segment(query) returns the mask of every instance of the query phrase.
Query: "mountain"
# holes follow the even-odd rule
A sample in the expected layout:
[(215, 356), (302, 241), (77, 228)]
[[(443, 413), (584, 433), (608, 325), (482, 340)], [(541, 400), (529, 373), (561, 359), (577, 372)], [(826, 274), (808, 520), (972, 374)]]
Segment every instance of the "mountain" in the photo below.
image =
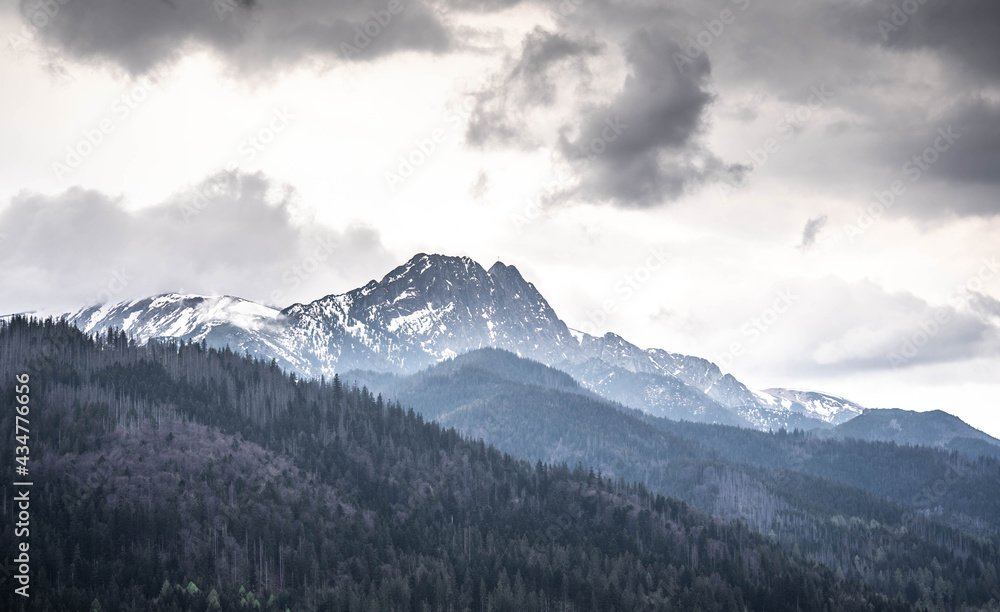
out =
[(558, 364), (560, 368), (585, 384), (588, 389), (603, 397), (654, 415), (672, 419), (743, 426), (751, 426), (749, 421), (697, 389), (672, 376), (611, 366), (596, 357), (582, 362), (566, 362)]
[(219, 349), (224, 346), (268, 360), (306, 377), (316, 378), (355, 369), (409, 374), (453, 356), (486, 347), (503, 349), (571, 373), (585, 388), (608, 399), (659, 416), (701, 422), (744, 426), (765, 430), (830, 427), (826, 404), (755, 392), (708, 360), (657, 349), (643, 349), (610, 332), (599, 338), (568, 328), (533, 284), (526, 281), (515, 267), (498, 262), (487, 270), (469, 258), (420, 253), (382, 277), (347, 293), (330, 295), (280, 310), (231, 297), (208, 297), (171, 294), (88, 308), (66, 316), (69, 321), (87, 332), (119, 328), (141, 340), (166, 337), (199, 340)]
[(412, 372), (443, 359), (483, 347), (500, 348), (547, 363), (565, 360), (578, 350), (578, 344), (568, 329), (533, 285), (525, 281), (515, 267), (498, 262), (487, 271), (467, 257), (419, 254), (383, 277), (345, 294), (328, 296), (307, 304), (297, 304), (281, 311), (288, 323), (285, 339), (311, 358), (304, 374), (315, 376), (356, 368)]
[(872, 441), (887, 441), (902, 445), (919, 445), (960, 451), (966, 454), (980, 454), (1000, 456), (1000, 440), (974, 428), (955, 416), (939, 410), (920, 412), (897, 409), (869, 409), (860, 415), (824, 433), (830, 436)]
[(855, 403), (840, 397), (818, 392), (776, 388), (772, 388), (756, 394), (760, 399), (768, 406), (784, 412), (790, 411), (794, 413), (801, 414), (813, 419), (818, 419), (828, 424), (839, 425), (860, 415), (867, 409)]
[(613, 404), (582, 387), (569, 375), (540, 363), (521, 358), (507, 351), (489, 348), (467, 353), (408, 376), (352, 371), (343, 374), (343, 379), (395, 399), (421, 413), (424, 417), (473, 437), (484, 439), (504, 451), (534, 461), (588, 465), (601, 469), (606, 476), (642, 482), (657, 492), (676, 495), (678, 491), (670, 489), (671, 474), (687, 461), (705, 455), (698, 445), (649, 424), (637, 416), (642, 413)]
[(574, 360), (554, 365), (577, 375), (583, 384), (608, 398), (659, 416), (709, 423), (748, 426), (764, 430), (796, 427), (806, 429), (827, 426), (824, 422), (784, 409), (780, 404), (766, 404), (753, 392), (731, 375), (723, 373), (717, 365), (705, 359), (673, 353), (660, 349), (642, 349), (610, 331), (600, 338), (576, 331), (580, 344), (580, 353)]
[(69, 320), (85, 333), (105, 330), (110, 327), (124, 330), (141, 342), (155, 338), (171, 337), (186, 341), (220, 340), (233, 331), (244, 332), (258, 331), (272, 324), (279, 315), (277, 310), (248, 301), (228, 296), (215, 297), (175, 294), (164, 295), (114, 304), (87, 307), (68, 316)]
[(306, 365), (295, 348), (282, 341), (284, 322), (279, 310), (236, 297), (170, 293), (147, 298), (87, 307), (66, 316), (67, 320), (86, 333), (96, 332), (102, 333), (110, 329), (123, 330), (140, 342), (158, 339), (203, 342), (210, 346), (221, 348), (226, 346), (239, 353), (247, 352), (259, 358), (268, 360), (275, 359), (287, 368), (296, 371)]

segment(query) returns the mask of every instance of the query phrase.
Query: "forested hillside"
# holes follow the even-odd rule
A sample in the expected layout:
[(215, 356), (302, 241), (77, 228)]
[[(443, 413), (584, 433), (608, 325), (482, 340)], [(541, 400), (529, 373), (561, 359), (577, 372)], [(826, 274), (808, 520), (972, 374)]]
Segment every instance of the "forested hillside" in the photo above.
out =
[(908, 511), (908, 516), (922, 516), (963, 530), (978, 536), (996, 536), (1000, 531), (1000, 462), (993, 458), (968, 456), (957, 452), (921, 446), (898, 445), (891, 442), (870, 442), (850, 438), (839, 440), (800, 431), (766, 433), (730, 427), (671, 421), (643, 416), (644, 420), (669, 433), (700, 443), (728, 460), (761, 468), (799, 472), (864, 490), (896, 503)]
[[(432, 418), (468, 434), (481, 437), (505, 451), (534, 460), (581, 462), (609, 475), (643, 483), (656, 493), (677, 497), (708, 513), (742, 520), (757, 531), (849, 577), (862, 580), (891, 594), (917, 594), (929, 606), (942, 604), (952, 592), (955, 602), (968, 600), (955, 594), (965, 585), (991, 589), (997, 558), (997, 531), (1000, 526), (1000, 464), (993, 460), (967, 458), (928, 448), (900, 447), (893, 444), (819, 439), (801, 432), (767, 433), (733, 427), (667, 420), (613, 405), (571, 384), (556, 370), (495, 349), (484, 349), (452, 359), (411, 377), (351, 371), (344, 376), (387, 391)], [(969, 569), (970, 557), (982, 565)]]
[[(15, 373), (29, 372), (33, 401), (31, 475), (35, 484), (32, 510), (33, 596), (26, 601), (4, 590), (4, 609), (203, 610), (209, 609), (322, 610), (657, 610), (669, 609), (838, 610), (906, 609), (922, 595), (916, 583), (903, 595), (885, 596), (732, 523), (723, 521), (624, 481), (600, 478), (587, 469), (528, 463), (446, 429), (363, 389), (343, 387), (338, 379), (302, 382), (271, 364), (193, 344), (136, 344), (117, 331), (91, 339), (65, 323), (17, 318), (0, 325), (0, 377), (5, 403), (13, 401)], [(959, 591), (941, 592), (941, 602), (986, 602), (989, 584), (974, 578)], [(12, 438), (3, 436), (0, 457), (13, 458)], [(13, 432), (13, 412), (4, 411), (0, 425)], [(11, 551), (11, 530), (3, 531), (1, 546)], [(10, 492), (4, 483), (5, 513), (11, 512)]]

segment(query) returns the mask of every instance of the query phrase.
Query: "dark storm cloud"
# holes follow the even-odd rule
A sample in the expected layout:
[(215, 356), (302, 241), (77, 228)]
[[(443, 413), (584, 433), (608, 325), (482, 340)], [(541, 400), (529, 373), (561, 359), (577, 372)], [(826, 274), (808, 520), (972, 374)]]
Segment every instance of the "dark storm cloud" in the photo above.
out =
[[(956, 104), (946, 116), (941, 119), (941, 123), (951, 127), (956, 134), (960, 134), (954, 146), (943, 154), (930, 171), (940, 174), (945, 179), (958, 182), (1000, 184), (1000, 105), (978, 96), (967, 98)], [(1000, 201), (996, 201), (992, 213), (1000, 213)], [(934, 143), (925, 142), (929, 147)], [(930, 133), (925, 140), (930, 141)]]
[(607, 105), (591, 109), (581, 118), (579, 134), (569, 138), (565, 129), (560, 140), (560, 148), (565, 158), (586, 164), (581, 183), (572, 193), (586, 200), (607, 202), (624, 207), (646, 207), (659, 205), (677, 198), (692, 188), (708, 181), (725, 177), (731, 182), (738, 182), (744, 171), (742, 167), (725, 164), (707, 149), (701, 141), (708, 118), (708, 110), (714, 99), (708, 88), (710, 65), (705, 55), (690, 60), (679, 70), (676, 58), (685, 54), (680, 46), (667, 36), (641, 29), (632, 34), (624, 47), (629, 73), (619, 94)]
[(356, 2), (313, 0), (141, 0), (126, 2), (115, 0), (74, 0), (59, 4), (49, 17), (31, 0), (20, 0), (20, 11), (25, 20), (39, 25), (37, 35), (51, 47), (81, 61), (110, 62), (134, 74), (146, 72), (156, 65), (173, 60), (193, 46), (207, 47), (227, 57), (235, 65), (247, 71), (322, 57), (334, 60), (368, 60), (404, 49), (437, 52), (447, 50), (451, 37), (430, 6), (416, 0), (363, 0)]
[[(926, 219), (940, 219), (975, 216), (990, 217), (1000, 214), (1000, 105), (978, 95), (966, 95), (937, 113), (928, 113), (902, 121), (885, 120), (885, 124), (872, 128), (872, 143), (868, 150), (874, 164), (882, 164), (905, 190), (896, 204), (887, 209), (890, 215)], [(885, 192), (889, 185), (888, 178), (878, 191)]]
[[(8, 312), (47, 308), (69, 308), (92, 302), (101, 294), (121, 299), (183, 289), (190, 292), (229, 294), (285, 306), (292, 301), (342, 290), (392, 263), (375, 230), (359, 226), (336, 230), (315, 225), (305, 226), (293, 222), (293, 193), (268, 181), (265, 176), (223, 173), (158, 205), (131, 212), (122, 201), (95, 191), (73, 188), (54, 196), (24, 193), (0, 211), (0, 234), (6, 235), (0, 255), (0, 284), (20, 287), (17, 295), (7, 292), (0, 301), (0, 310)], [(320, 262), (319, 268), (305, 273), (310, 257)]]
[(552, 33), (539, 26), (524, 37), (520, 56), (512, 65), (494, 77), (490, 85), (476, 94), (476, 105), (472, 112), (466, 131), (466, 141), (479, 147), (489, 143), (509, 144), (527, 139), (517, 125), (523, 124), (523, 113), (527, 109), (552, 105), (556, 97), (556, 87), (550, 74), (555, 67), (569, 63), (578, 73), (586, 73), (585, 58), (601, 53), (602, 45), (587, 39), (575, 39), (559, 33)]
[(821, 215), (821, 216), (809, 219), (804, 228), (800, 248), (805, 251), (815, 244), (818, 235), (825, 225), (828, 219), (827, 215)]
[[(811, 87), (829, 87), (837, 96), (808, 129), (823, 130), (827, 117), (839, 123), (825, 126), (826, 145), (812, 157), (783, 161), (789, 179), (798, 173), (833, 192), (850, 187), (868, 172), (900, 173), (903, 163), (925, 150), (938, 128), (950, 126), (963, 135), (961, 142), (935, 164), (895, 213), (924, 217), (943, 214), (991, 215), (1000, 210), (1000, 198), (991, 186), (1000, 187), (1000, 106), (976, 93), (983, 81), (1000, 75), (1000, 2), (993, 0), (823, 0), (813, 3), (790, 3), (783, 0), (680, 0), (668, 4), (631, 0), (562, 0), (539, 4), (558, 25), (556, 32), (537, 27), (525, 36), (515, 57), (479, 93), (466, 129), (466, 143), (480, 147), (550, 148), (577, 165), (577, 182), (556, 197), (609, 203), (624, 207), (646, 207), (666, 203), (716, 180), (737, 184), (747, 169), (717, 157), (702, 138), (714, 112), (712, 91), (721, 91), (721, 121), (735, 117), (748, 122), (763, 116), (767, 103), (801, 104)], [(36, 34), (53, 48), (80, 59), (116, 63), (136, 74), (198, 47), (215, 50), (244, 72), (307, 61), (368, 60), (406, 49), (445, 52), (461, 49), (461, 28), (483, 32), (452, 18), (463, 11), (494, 11), (518, 4), (519, 0), (398, 0), (400, 9), (384, 27), (371, 14), (389, 10), (389, 1), (247, 0), (67, 0)], [(590, 105), (589, 71), (608, 81), (606, 54), (624, 41), (627, 74), (623, 87), (608, 104)], [(915, 76), (911, 66), (902, 66), (902, 56), (919, 61), (923, 54), (950, 58), (954, 74)], [(679, 73), (674, 53), (687, 54), (700, 37), (708, 46)], [(941, 185), (981, 188), (979, 193), (939, 199)], [(940, 106), (952, 102), (951, 112), (930, 114), (925, 91), (940, 93)], [(19, 0), (20, 11), (29, 19), (38, 14), (31, 0)], [(531, 130), (545, 123), (563, 128), (558, 137)], [(971, 81), (964, 102), (953, 103), (962, 92), (954, 83)], [(730, 23), (712, 31), (724, 10), (731, 15)], [(727, 93), (753, 91), (746, 104)], [(609, 123), (629, 126), (620, 134), (608, 133)], [(712, 84), (712, 67), (727, 80)]]
[(859, 3), (844, 3), (835, 7), (833, 12), (842, 28), (865, 42), (900, 51), (927, 49), (940, 52), (957, 61), (963, 66), (991, 79), (1000, 78), (1000, 10), (1000, 3), (995, 0), (870, 0)]
[(526, 102), (534, 104), (547, 105), (554, 101), (554, 86), (549, 77), (549, 69), (562, 60), (594, 55), (602, 51), (602, 45), (590, 40), (575, 40), (559, 34), (548, 32), (537, 26), (534, 31), (528, 34), (524, 40), (521, 58), (512, 71), (510, 78), (521, 82)]

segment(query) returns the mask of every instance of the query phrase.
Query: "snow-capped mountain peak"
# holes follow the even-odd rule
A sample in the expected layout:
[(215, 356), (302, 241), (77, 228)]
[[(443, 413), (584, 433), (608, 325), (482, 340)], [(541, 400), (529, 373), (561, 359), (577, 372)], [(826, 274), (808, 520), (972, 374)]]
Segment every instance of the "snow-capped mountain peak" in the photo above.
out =
[(125, 331), (140, 341), (161, 337), (169, 337), (199, 341), (207, 337), (213, 329), (219, 326), (229, 325), (252, 331), (260, 330), (275, 320), (280, 315), (277, 310), (257, 303), (230, 296), (208, 296), (193, 294), (166, 293), (151, 297), (84, 308), (68, 316), (82, 331), (89, 332), (114, 327)]
[(764, 404), (776, 410), (782, 410), (806, 415), (832, 425), (837, 425), (847, 421), (863, 413), (866, 408), (841, 397), (819, 392), (792, 389), (772, 388), (762, 391), (754, 392)]
[(288, 333), (291, 342), (304, 345), (317, 357), (309, 373), (314, 375), (352, 368), (378, 368), (396, 371), (413, 371), (454, 355), (489, 346), (504, 349), (542, 361), (555, 361), (565, 357), (565, 348), (576, 344), (568, 329), (533, 285), (525, 281), (515, 267), (497, 263), (488, 271), (470, 258), (421, 253), (388, 273), (381, 280), (344, 294), (329, 296), (308, 304), (297, 304), (282, 311), (290, 322)]
[(284, 367), (311, 378), (356, 369), (410, 373), (457, 355), (485, 347), (500, 348), (563, 370), (575, 376), (583, 386), (610, 399), (659, 415), (767, 429), (826, 426), (861, 408), (834, 396), (777, 389), (755, 393), (709, 360), (656, 349), (642, 349), (612, 332), (599, 337), (572, 330), (561, 320), (535, 286), (525, 280), (517, 268), (498, 261), (487, 270), (470, 258), (420, 253), (382, 277), (356, 289), (278, 310), (235, 297), (170, 294), (86, 308), (67, 317), (87, 333), (117, 327), (142, 341), (167, 337), (225, 346), (279, 362)]

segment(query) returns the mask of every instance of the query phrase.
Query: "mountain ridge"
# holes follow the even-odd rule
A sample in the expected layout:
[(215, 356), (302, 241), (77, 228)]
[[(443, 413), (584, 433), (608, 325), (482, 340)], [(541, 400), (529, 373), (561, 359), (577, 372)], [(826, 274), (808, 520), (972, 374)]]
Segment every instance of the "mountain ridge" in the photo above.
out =
[(869, 441), (875, 440), (895, 443), (899, 445), (925, 446), (947, 450), (956, 450), (967, 455), (988, 455), (1000, 457), (1000, 440), (973, 427), (954, 415), (942, 410), (934, 410), (921, 412), (892, 408), (888, 409), (867, 409), (861, 415), (823, 432), (824, 436), (839, 438), (852, 438)]
[(310, 302), (293, 304), (279, 310), (237, 298), (169, 294), (85, 308), (66, 316), (69, 321), (87, 332), (115, 327), (144, 340), (166, 337), (207, 342), (211, 346), (231, 345), (234, 350), (275, 361), (284, 368), (314, 379), (341, 371), (369, 369), (405, 375), (475, 349), (494, 347), (569, 372), (587, 389), (609, 399), (652, 414), (703, 422), (747, 426), (762, 430), (827, 428), (840, 422), (809, 404), (752, 390), (709, 360), (656, 348), (644, 349), (611, 332), (598, 337), (569, 328), (537, 289), (515, 266), (496, 261), (488, 270), (470, 258), (420, 252), (378, 279), (344, 293), (332, 293)]

